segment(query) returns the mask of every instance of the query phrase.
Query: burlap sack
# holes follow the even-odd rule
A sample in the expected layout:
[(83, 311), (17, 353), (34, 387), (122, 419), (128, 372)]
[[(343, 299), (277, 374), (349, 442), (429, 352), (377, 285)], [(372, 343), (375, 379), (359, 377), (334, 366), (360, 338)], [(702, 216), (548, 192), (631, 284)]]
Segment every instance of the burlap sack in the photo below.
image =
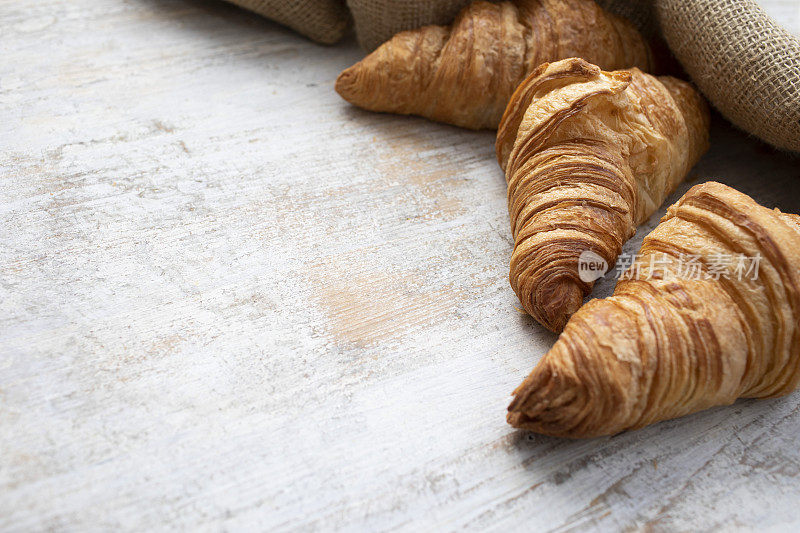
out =
[(652, 0), (595, 0), (599, 5), (605, 9), (611, 12), (624, 17), (631, 21), (644, 35), (651, 37), (658, 32), (654, 8)]
[(462, 8), (471, 2), (471, 0), (347, 0), (347, 4), (351, 11), (359, 44), (367, 51), (371, 51), (400, 31), (417, 28), (421, 26), (432, 24), (448, 24)]
[[(360, 45), (367, 51), (371, 51), (400, 31), (412, 29), (431, 24), (448, 24), (463, 7), (473, 0), (346, 0), (351, 11)], [(654, 27), (650, 0), (639, 1), (635, 0), (598, 0), (600, 5), (629, 18), (646, 32), (652, 31)]]
[(340, 40), (346, 31), (349, 21), (349, 15), (343, 0), (227, 0), (233, 3), (260, 14), (277, 22), (287, 26), (311, 39), (324, 44), (332, 44)]
[(718, 110), (736, 125), (777, 147), (800, 152), (800, 40), (778, 25), (753, 0), (656, 0), (656, 9), (661, 29), (671, 49), (692, 79)]

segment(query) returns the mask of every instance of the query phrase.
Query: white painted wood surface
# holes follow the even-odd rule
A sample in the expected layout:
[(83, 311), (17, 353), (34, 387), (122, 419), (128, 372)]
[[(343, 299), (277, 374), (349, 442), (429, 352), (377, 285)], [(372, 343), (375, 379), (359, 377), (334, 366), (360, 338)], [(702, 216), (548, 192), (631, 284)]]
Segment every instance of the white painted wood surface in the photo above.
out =
[[(336, 74), (361, 56), (353, 43), (326, 49), (222, 2), (198, 0), (0, 0), (0, 531), (150, 529), (506, 529), (512, 525), (531, 530), (609, 529), (694, 530), (800, 527), (800, 393), (772, 401), (746, 401), (616, 437), (574, 442), (516, 432), (503, 422), (509, 395), (555, 339), (521, 312), (506, 279), (511, 246), (503, 176), (493, 158), (493, 133), (470, 132), (417, 119), (373, 114), (351, 108), (332, 91)], [(695, 181), (713, 177), (786, 211), (800, 212), (799, 161), (773, 152), (716, 120), (712, 149), (692, 174)], [(610, 293), (613, 282), (603, 281), (599, 294)], [(627, 247), (637, 249), (646, 226)]]
[(766, 10), (769, 15), (789, 31), (796, 35), (800, 36), (800, 0), (760, 0), (758, 3)]

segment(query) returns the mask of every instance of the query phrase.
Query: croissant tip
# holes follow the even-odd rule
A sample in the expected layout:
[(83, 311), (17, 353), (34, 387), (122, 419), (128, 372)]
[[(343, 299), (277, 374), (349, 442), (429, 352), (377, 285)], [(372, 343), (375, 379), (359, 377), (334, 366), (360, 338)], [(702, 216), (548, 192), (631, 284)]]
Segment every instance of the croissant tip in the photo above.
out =
[(519, 420), (521, 413), (511, 410), (513, 406), (509, 405), (509, 411), (506, 416), (506, 420), (509, 425), (516, 428), (520, 428), (520, 422)]
[(534, 370), (514, 392), (514, 398), (508, 407), (507, 422), (513, 427), (538, 433), (558, 437), (574, 437), (591, 436), (582, 425), (583, 418), (591, 411), (595, 412), (601, 406), (590, 403), (588, 393), (584, 384), (573, 375), (564, 372), (558, 363), (546, 356)]
[(335, 82), (334, 89), (343, 99), (350, 101), (352, 94), (352, 90), (355, 86), (355, 80), (356, 76), (354, 70), (357, 65), (353, 65), (340, 73)]
[(511, 426), (522, 429), (536, 429), (536, 415), (541, 413), (546, 407), (546, 393), (552, 387), (555, 376), (545, 361), (513, 392), (513, 398), (508, 407), (507, 421)]
[(546, 410), (546, 404), (541, 400), (532, 403), (530, 399), (520, 395), (514, 398), (508, 408), (508, 412), (506, 416), (507, 423), (514, 428), (544, 434), (553, 434), (553, 428), (548, 427), (544, 420), (539, 416)]
[(569, 319), (582, 305), (585, 291), (582, 286), (570, 278), (562, 278), (543, 283), (537, 290), (537, 298), (543, 305), (536, 306), (542, 310), (536, 316), (545, 327), (556, 333), (561, 333)]
[(522, 403), (519, 396), (516, 396), (508, 407), (508, 411), (506, 418), (507, 423), (513, 427), (519, 429), (536, 430), (534, 418), (529, 416), (522, 407)]

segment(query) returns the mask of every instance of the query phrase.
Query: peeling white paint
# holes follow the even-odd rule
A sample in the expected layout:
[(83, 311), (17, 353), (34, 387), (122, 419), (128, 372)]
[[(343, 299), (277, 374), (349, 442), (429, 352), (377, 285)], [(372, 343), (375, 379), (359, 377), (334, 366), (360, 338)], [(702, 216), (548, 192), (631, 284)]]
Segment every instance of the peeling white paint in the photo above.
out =
[[(492, 132), (469, 132), (416, 119), (367, 113), (347, 106), (333, 91), (335, 75), (361, 55), (353, 44), (324, 48), (222, 2), (206, 0), (46, 0), (35, 2), (0, 1), (0, 412), (0, 530), (167, 529), (503, 529), (640, 528), (691, 530), (758, 527), (790, 530), (798, 525), (800, 393), (776, 401), (746, 401), (609, 439), (571, 442), (515, 432), (503, 422), (508, 396), (555, 339), (521, 313), (506, 278), (511, 248), (503, 177), (494, 159)], [(800, 212), (798, 164), (715, 122), (712, 149), (692, 175), (717, 178), (786, 211)], [(656, 215), (627, 247), (634, 251)], [(597, 293), (609, 294), (612, 283), (603, 280)]]

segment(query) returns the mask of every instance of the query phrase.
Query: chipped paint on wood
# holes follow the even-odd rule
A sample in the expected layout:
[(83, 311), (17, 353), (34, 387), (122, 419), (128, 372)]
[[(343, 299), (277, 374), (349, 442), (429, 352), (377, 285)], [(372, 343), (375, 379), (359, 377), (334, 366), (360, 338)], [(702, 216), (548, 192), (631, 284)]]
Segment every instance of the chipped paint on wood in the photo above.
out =
[[(503, 176), (494, 159), (492, 132), (470, 132), (417, 119), (367, 113), (347, 106), (332, 90), (337, 73), (361, 55), (353, 43), (324, 48), (223, 2), (207, 0), (0, 0), (0, 364), (0, 530), (295, 529), (601, 529), (709, 530), (723, 528), (790, 528), (798, 526), (800, 394), (769, 401), (744, 401), (612, 438), (573, 442), (514, 432), (503, 420), (510, 393), (555, 339), (520, 312), (507, 280), (511, 246)], [(800, 212), (798, 164), (715, 121), (712, 148), (692, 176), (717, 178), (785, 211)], [(656, 214), (625, 248), (632, 252), (658, 220)], [(603, 279), (596, 293), (608, 295), (614, 283)]]

